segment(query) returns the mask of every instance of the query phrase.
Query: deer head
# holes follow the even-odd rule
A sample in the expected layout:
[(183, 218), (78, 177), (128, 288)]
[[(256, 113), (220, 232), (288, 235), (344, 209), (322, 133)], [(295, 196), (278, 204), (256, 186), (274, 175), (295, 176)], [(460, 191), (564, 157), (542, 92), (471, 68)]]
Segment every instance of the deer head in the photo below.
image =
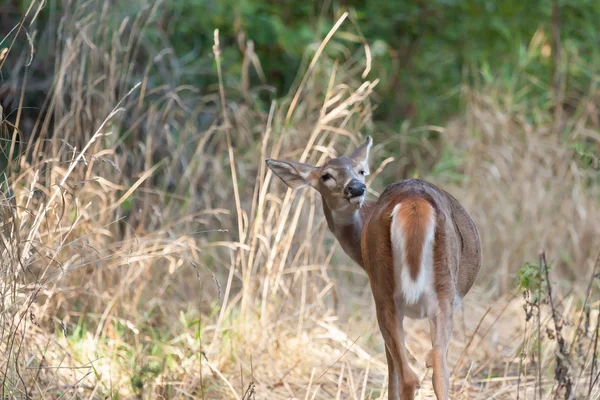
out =
[(370, 149), (372, 145), (372, 138), (368, 136), (365, 142), (348, 157), (340, 157), (331, 159), (321, 166), (315, 166), (303, 163), (265, 159), (267, 166), (288, 186), (293, 189), (297, 189), (310, 186), (320, 193), (327, 207), (332, 211), (336, 213), (353, 212), (364, 203), (366, 192), (365, 178), (369, 173), (368, 158)]

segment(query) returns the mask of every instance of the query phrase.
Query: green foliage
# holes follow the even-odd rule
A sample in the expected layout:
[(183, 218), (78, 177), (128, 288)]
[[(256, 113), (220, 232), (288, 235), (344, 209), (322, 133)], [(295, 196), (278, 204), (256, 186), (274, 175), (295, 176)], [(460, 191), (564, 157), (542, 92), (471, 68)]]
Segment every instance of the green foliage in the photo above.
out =
[(591, 143), (587, 143), (583, 141), (577, 141), (571, 144), (571, 148), (579, 155), (581, 164), (583, 168), (587, 168), (600, 169), (600, 159), (598, 155), (594, 153), (595, 148)]
[[(240, 38), (251, 39), (266, 76), (266, 82), (277, 89), (277, 95), (285, 94), (293, 83), (304, 54), (311, 44), (321, 41), (342, 12), (348, 10), (352, 21), (344, 24), (339, 33), (351, 33), (340, 38), (355, 38), (340, 45), (330, 45), (326, 50), (331, 57), (342, 56), (341, 47), (345, 47), (350, 53), (362, 45), (356, 33), (362, 33), (370, 46), (373, 59), (372, 77), (382, 79), (377, 91), (382, 97), (376, 116), (379, 120), (398, 121), (408, 118), (417, 122), (438, 123), (459, 111), (459, 88), (465, 77), (475, 83), (481, 80), (500, 81), (516, 90), (528, 82), (532, 87), (521, 93), (537, 105), (549, 106), (548, 95), (553, 76), (552, 48), (552, 2), (545, 0), (495, 2), (490, 0), (436, 0), (425, 2), (386, 0), (375, 2), (352, 0), (333, 2), (289, 2), (284, 5), (271, 0), (180, 0), (168, 4), (158, 27), (163, 27), (179, 59), (192, 60), (200, 82), (214, 82), (214, 69), (212, 57), (213, 32), (217, 27), (220, 32), (224, 72), (229, 84), (237, 82), (241, 73), (243, 54), (238, 45)], [(594, 62), (597, 58), (596, 44), (600, 38), (594, 22), (600, 19), (600, 3), (586, 0), (576, 4), (564, 1), (559, 2), (562, 57), (569, 61), (568, 72), (567, 86), (577, 91), (585, 87), (595, 69)], [(481, 69), (483, 74), (468, 74)], [(157, 32), (153, 32), (155, 38), (162, 36)]]
[(463, 183), (466, 178), (459, 170), (461, 162), (461, 158), (458, 150), (453, 150), (448, 148), (444, 148), (439, 160), (433, 167), (429, 174), (431, 177), (443, 177), (445, 181), (458, 184)]
[[(213, 54), (214, 30), (219, 29), (225, 85), (239, 88), (242, 78), (244, 52), (250, 39), (261, 68), (249, 67), (249, 81), (254, 86), (262, 82), (275, 88), (275, 94), (261, 90), (263, 108), (267, 109), (273, 97), (285, 95), (297, 80), (299, 69), (345, 10), (351, 15), (325, 50), (328, 56), (345, 61), (368, 42), (372, 58), (371, 79), (381, 79), (377, 91), (379, 96), (375, 119), (396, 131), (405, 119), (415, 124), (440, 124), (461, 111), (460, 88), (466, 82), (473, 85), (494, 83), (511, 95), (514, 102), (527, 109), (548, 109), (553, 106), (552, 87), (555, 68), (564, 74), (564, 88), (571, 104), (585, 94), (597, 70), (599, 33), (596, 22), (600, 20), (600, 2), (589, 0), (574, 2), (556, 0), (558, 23), (553, 23), (553, 1), (433, 0), (429, 1), (391, 0), (370, 1), (346, 0), (283, 3), (272, 0), (178, 0), (161, 3), (156, 19), (144, 31), (144, 50), (136, 57), (168, 57), (175, 75), (151, 68), (148, 86), (192, 84), (204, 91), (212, 91), (217, 80)], [(108, 23), (120, 30), (124, 16), (132, 21), (154, 4), (143, 0), (126, 1), (112, 5)], [(51, 0), (35, 23), (41, 26), (52, 18), (50, 8), (69, 13), (69, 2)], [(553, 52), (553, 29), (559, 27), (561, 61), (556, 63)], [(52, 56), (42, 48), (36, 50), (36, 58), (45, 57), (51, 62)], [(31, 2), (22, 0), (20, 4), (24, 11)], [(234, 101), (235, 91), (229, 91), (228, 97)], [(24, 36), (18, 45), (27, 48)], [(354, 57), (365, 57), (360, 51)], [(148, 62), (141, 58), (139, 66)]]
[(130, 379), (132, 388), (139, 393), (143, 391), (145, 385), (160, 375), (164, 367), (163, 363), (160, 363), (156, 361), (150, 361), (145, 363), (140, 367), (135, 367), (132, 375)]
[(584, 170), (589, 172), (586, 178), (586, 184), (590, 186), (600, 184), (600, 156), (598, 153), (598, 144), (590, 140), (584, 140), (577, 140), (571, 143), (570, 147), (579, 157), (579, 166)]
[(547, 286), (545, 277), (546, 269), (550, 271), (550, 265), (536, 263), (526, 262), (524, 266), (518, 271), (519, 284), (519, 288), (529, 293), (530, 297), (530, 302), (533, 304), (538, 304), (546, 290)]

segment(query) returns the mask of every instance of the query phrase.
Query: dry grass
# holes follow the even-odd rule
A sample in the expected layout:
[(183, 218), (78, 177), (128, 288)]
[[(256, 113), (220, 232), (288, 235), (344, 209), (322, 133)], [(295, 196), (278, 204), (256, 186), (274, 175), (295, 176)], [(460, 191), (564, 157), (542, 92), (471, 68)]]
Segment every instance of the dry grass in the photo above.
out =
[[(250, 89), (220, 85), (213, 93), (200, 95), (196, 88), (151, 84), (151, 77), (157, 70), (165, 82), (176, 82), (164, 55), (147, 54), (139, 36), (159, 8), (149, 7), (114, 31), (107, 22), (108, 12), (101, 1), (92, 1), (64, 16), (57, 47), (54, 84), (31, 131), (16, 135), (7, 120), (0, 129), (19, 155), (3, 183), (2, 224), (0, 366), (3, 398), (68, 398), (333, 399), (377, 399), (386, 397), (385, 357), (366, 275), (343, 254), (326, 227), (316, 193), (286, 191), (261, 162), (268, 156), (319, 163), (331, 155), (348, 151), (359, 139), (358, 132), (372, 129), (370, 99), (377, 82), (361, 78), (369, 62), (366, 52), (342, 65), (317, 52), (299, 86), (264, 113), (251, 101)], [(526, 323), (522, 295), (516, 290), (515, 272), (545, 249), (551, 262), (555, 307), (568, 322), (561, 333), (572, 347), (568, 366), (579, 397), (587, 395), (593, 356), (594, 334), (598, 316), (598, 280), (591, 279), (599, 245), (600, 185), (588, 183), (593, 173), (578, 167), (578, 156), (565, 143), (574, 138), (592, 135), (586, 112), (568, 118), (569, 139), (550, 133), (551, 121), (531, 124), (485, 88), (465, 94), (469, 113), (442, 130), (442, 142), (460, 161), (455, 169), (467, 178), (457, 183), (444, 173), (421, 174), (451, 191), (472, 213), (481, 231), (485, 251), (484, 269), (456, 318), (450, 356), (454, 399), (534, 399), (540, 372), (545, 399), (557, 385), (554, 379), (556, 340), (548, 338), (546, 327), (554, 329), (548, 305), (543, 305), (539, 328), (535, 317)], [(432, 398), (431, 373), (424, 368), (424, 356), (430, 347), (425, 321), (407, 322), (409, 348), (424, 382), (418, 398)], [(374, 189), (398, 177), (380, 156), (387, 145), (392, 148), (416, 131), (393, 133), (374, 150), (374, 163), (386, 164), (372, 176)], [(418, 146), (419, 154), (440, 155), (425, 139)], [(11, 49), (6, 59), (29, 57)], [(537, 345), (538, 331), (543, 334), (541, 362)], [(591, 398), (600, 398), (600, 390), (594, 385)], [(585, 284), (591, 280), (585, 303)], [(333, 33), (331, 41), (344, 45)], [(149, 64), (137, 65), (145, 56)], [(405, 162), (399, 153), (395, 163)]]
[(597, 184), (590, 185), (588, 180), (597, 178), (597, 171), (582, 169), (575, 153), (568, 145), (572, 140), (584, 138), (591, 133), (596, 147), (600, 143), (596, 131), (584, 123), (599, 110), (593, 107), (567, 122), (569, 138), (565, 139), (552, 132), (552, 122), (535, 125), (527, 121), (517, 112), (499, 104), (488, 96), (468, 92), (468, 113), (464, 120), (450, 125), (442, 135), (462, 158), (461, 172), (466, 178), (460, 186), (446, 184), (449, 190), (458, 196), (480, 226), (486, 260), (484, 274), (492, 280), (491, 290), (505, 292), (513, 286), (510, 279), (525, 260), (535, 260), (539, 251), (545, 248), (561, 273), (560, 277), (575, 281), (588, 278), (587, 272), (595, 259), (597, 249), (600, 248), (600, 209), (598, 205), (600, 190)]

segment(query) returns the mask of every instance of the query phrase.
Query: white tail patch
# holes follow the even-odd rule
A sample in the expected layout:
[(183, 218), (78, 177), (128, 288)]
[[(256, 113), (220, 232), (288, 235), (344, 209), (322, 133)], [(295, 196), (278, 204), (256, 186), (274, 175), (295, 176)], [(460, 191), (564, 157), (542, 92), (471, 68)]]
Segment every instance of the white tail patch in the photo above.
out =
[[(391, 214), (392, 219), (391, 228), (391, 242), (392, 254), (397, 286), (401, 291), (407, 305), (413, 305), (422, 300), (424, 295), (434, 294), (433, 248), (435, 235), (435, 212), (432, 206), (422, 199), (416, 200), (411, 199), (396, 205)], [(408, 234), (421, 236), (421, 238), (414, 238), (422, 247), (422, 251), (416, 279), (411, 276), (410, 266), (406, 257), (411, 249), (407, 249), (407, 241), (414, 244), (415, 240), (407, 240)], [(420, 202), (420, 211), (415, 209), (413, 202)], [(401, 208), (404, 206), (413, 208), (410, 212)], [(404, 211), (411, 216), (406, 218)]]

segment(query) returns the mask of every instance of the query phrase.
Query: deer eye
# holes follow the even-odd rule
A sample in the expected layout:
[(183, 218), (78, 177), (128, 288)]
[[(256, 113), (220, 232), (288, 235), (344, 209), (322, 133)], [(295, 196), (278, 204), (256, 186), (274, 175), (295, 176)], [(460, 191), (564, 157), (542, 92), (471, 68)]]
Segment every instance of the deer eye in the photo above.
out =
[(366, 176), (366, 171), (364, 170), (360, 170), (359, 173), (360, 175), (365, 176)]
[(331, 174), (327, 173), (325, 173), (325, 174), (321, 176), (321, 178), (323, 182), (327, 181), (332, 178)]

